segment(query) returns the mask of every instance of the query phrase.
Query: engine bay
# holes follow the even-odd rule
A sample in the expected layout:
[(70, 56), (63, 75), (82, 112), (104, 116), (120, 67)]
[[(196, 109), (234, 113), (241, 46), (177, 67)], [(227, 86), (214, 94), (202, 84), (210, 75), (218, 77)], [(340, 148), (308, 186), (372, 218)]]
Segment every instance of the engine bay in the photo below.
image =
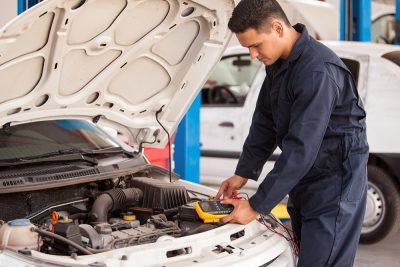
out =
[[(98, 253), (120, 248), (162, 241), (199, 233), (213, 229), (221, 225), (220, 223), (206, 224), (199, 218), (194, 208), (194, 202), (204, 200), (209, 197), (188, 190), (184, 187), (168, 181), (151, 177), (151, 173), (141, 172), (98, 181), (77, 184), (34, 191), (0, 194), (0, 203), (8, 203), (0, 213), (1, 224), (0, 231), (0, 244), (7, 248), (19, 251), (24, 251), (34, 250), (53, 255), (81, 255)], [(185, 253), (185, 251), (174, 251), (174, 253)]]

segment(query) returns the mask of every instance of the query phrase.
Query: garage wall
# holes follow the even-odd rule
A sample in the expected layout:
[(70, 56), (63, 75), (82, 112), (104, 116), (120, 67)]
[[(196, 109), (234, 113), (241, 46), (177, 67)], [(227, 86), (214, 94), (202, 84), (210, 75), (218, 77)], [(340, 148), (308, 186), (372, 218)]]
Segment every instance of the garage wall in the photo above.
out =
[(17, 0), (0, 0), (0, 28), (2, 27), (9, 21), (17, 15)]

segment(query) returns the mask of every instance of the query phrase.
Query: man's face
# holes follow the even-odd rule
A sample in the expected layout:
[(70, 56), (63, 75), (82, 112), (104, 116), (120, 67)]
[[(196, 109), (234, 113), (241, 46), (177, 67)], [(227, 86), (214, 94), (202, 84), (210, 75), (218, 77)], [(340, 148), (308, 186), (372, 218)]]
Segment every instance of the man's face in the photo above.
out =
[(268, 33), (261, 31), (257, 31), (253, 28), (249, 28), (244, 31), (245, 32), (235, 33), (241, 45), (248, 48), (250, 55), (252, 59), (257, 58), (261, 62), (266, 65), (271, 65), (277, 61), (281, 57), (283, 49), (282, 39), (276, 31), (272, 30)]

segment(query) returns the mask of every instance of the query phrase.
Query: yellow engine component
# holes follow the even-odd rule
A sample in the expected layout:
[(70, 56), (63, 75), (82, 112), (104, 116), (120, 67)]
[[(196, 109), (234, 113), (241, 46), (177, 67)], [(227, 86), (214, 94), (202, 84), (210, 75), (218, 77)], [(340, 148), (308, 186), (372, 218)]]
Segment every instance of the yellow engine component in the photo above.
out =
[(279, 204), (273, 208), (272, 213), (274, 216), (282, 220), (283, 219), (287, 220), (291, 218), (290, 217), (287, 211), (286, 205), (282, 204)]
[(134, 221), (136, 220), (136, 216), (132, 214), (124, 214), (123, 216), (123, 220), (128, 221)]

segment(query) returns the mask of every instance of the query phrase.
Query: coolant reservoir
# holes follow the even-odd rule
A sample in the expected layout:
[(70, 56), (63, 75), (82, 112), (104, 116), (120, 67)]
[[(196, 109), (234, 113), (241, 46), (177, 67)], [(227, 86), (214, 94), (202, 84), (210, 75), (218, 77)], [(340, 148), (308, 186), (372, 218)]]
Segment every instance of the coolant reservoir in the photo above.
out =
[(15, 250), (20, 250), (24, 249), (33, 250), (39, 250), (42, 242), (37, 232), (32, 232), (31, 228), (35, 226), (27, 219), (16, 219), (4, 224), (0, 228), (0, 248), (9, 248)]

